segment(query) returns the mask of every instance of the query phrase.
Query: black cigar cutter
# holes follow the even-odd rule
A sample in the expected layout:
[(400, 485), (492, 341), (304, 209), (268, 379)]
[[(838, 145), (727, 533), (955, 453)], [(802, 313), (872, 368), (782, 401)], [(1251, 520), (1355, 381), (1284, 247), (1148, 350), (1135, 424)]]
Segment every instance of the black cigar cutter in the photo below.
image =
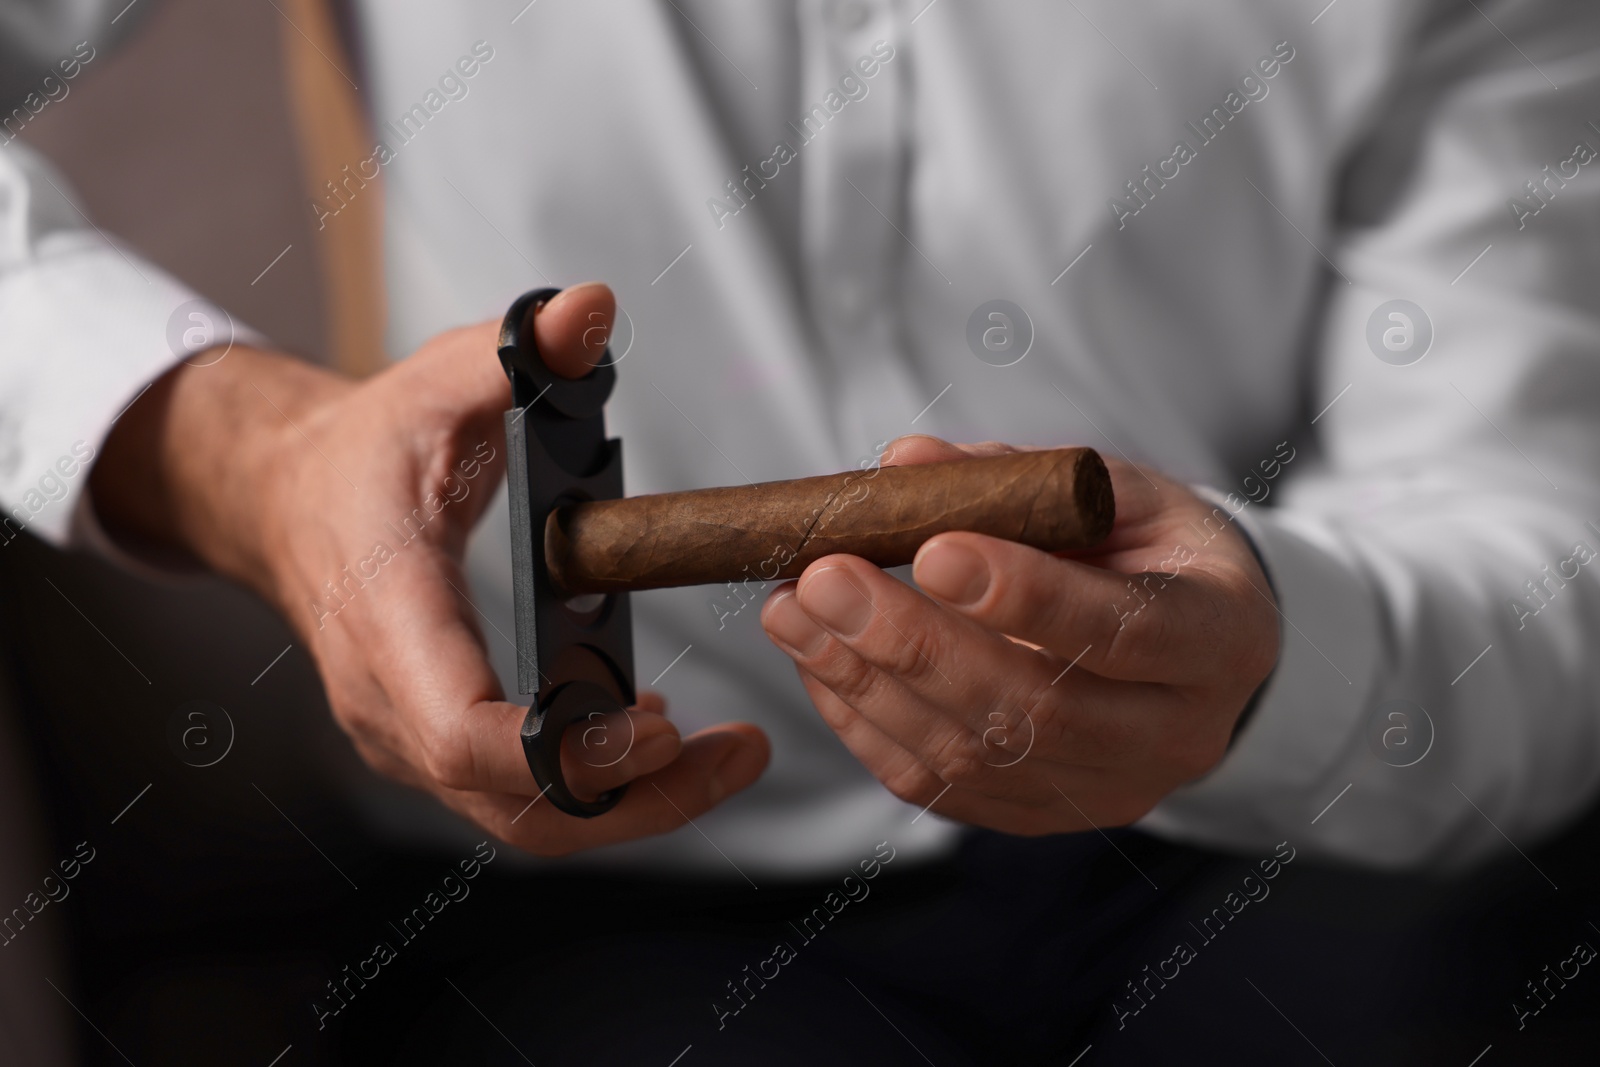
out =
[[(498, 356), (512, 384), (512, 409), (505, 413), (518, 690), (533, 699), (521, 729), (522, 746), (535, 780), (553, 805), (570, 815), (591, 819), (616, 806), (627, 788), (622, 785), (589, 802), (573, 795), (562, 776), (561, 743), (565, 730), (581, 720), (589, 722), (632, 705), (636, 699), (630, 604), (626, 592), (566, 598), (552, 584), (544, 549), (546, 519), (554, 508), (577, 501), (619, 498), (623, 495), (621, 440), (606, 437), (602, 407), (615, 386), (616, 373), (609, 345), (600, 363), (581, 379), (556, 376), (544, 363), (533, 337), (535, 310), (562, 290), (547, 287), (525, 293), (510, 306), (499, 331)], [(624, 745), (609, 736), (587, 745), (597, 767), (621, 761), (632, 743), (631, 735)]]

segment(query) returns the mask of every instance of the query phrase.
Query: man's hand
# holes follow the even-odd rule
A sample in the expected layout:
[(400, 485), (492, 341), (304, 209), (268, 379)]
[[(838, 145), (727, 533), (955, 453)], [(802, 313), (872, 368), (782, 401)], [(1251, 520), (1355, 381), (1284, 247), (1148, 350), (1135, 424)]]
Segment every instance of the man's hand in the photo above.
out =
[[(183, 548), (214, 569), (255, 589), (282, 612), (315, 657), (335, 716), (371, 767), (431, 793), (502, 840), (539, 854), (559, 854), (670, 830), (752, 783), (768, 762), (767, 738), (754, 726), (730, 723), (681, 739), (657, 694), (645, 693), (632, 711), (566, 731), (562, 773), (575, 793), (588, 797), (637, 779), (617, 808), (594, 820), (579, 820), (541, 802), (517, 735), (526, 709), (506, 701), (485, 655), (483, 621), (469, 601), (461, 562), (469, 533), (504, 477), (503, 417), (511, 391), (496, 357), (497, 322), (443, 333), (407, 360), (363, 383), (350, 382), (293, 359), (238, 347), (212, 366), (181, 366), (160, 379), (118, 422), (91, 476), (96, 508), (117, 535)], [(574, 378), (586, 372), (604, 351), (616, 304), (608, 287), (594, 284), (568, 289), (539, 311), (534, 323), (541, 352), (553, 370)]]
[[(1241, 711), (1276, 663), (1280, 630), (1268, 582), (1243, 535), (1213, 516), (1213, 507), (1176, 482), (1124, 463), (1108, 460), (1117, 500), (1116, 528), (1098, 549), (1058, 556), (971, 532), (932, 537), (918, 552), (913, 573), (925, 596), (855, 556), (833, 555), (813, 562), (798, 581), (778, 587), (763, 607), (763, 625), (774, 642), (792, 657), (820, 714), (864, 765), (899, 798), (958, 820), (1018, 834), (1039, 834), (1132, 823), (1175, 788), (1204, 774), (1222, 758)], [(915, 435), (895, 442), (885, 460), (917, 464), (1014, 450), (1002, 445), (959, 446)]]

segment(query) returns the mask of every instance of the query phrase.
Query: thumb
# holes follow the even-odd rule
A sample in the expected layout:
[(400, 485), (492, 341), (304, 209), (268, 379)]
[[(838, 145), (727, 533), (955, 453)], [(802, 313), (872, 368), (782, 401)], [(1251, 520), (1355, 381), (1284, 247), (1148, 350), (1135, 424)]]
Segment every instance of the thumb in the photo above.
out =
[(1008, 454), (1019, 449), (997, 442), (985, 442), (974, 444), (957, 444), (926, 434), (914, 433), (901, 436), (893, 441), (882, 455), (881, 462), (885, 466), (915, 465)]
[[(490, 321), (448, 331), (429, 340), (410, 358), (398, 363), (385, 377), (387, 386), (402, 397), (397, 402), (453, 412), (475, 425), (495, 426), (512, 399), (509, 382), (495, 354), (500, 322)], [(617, 303), (608, 285), (591, 281), (564, 290), (535, 310), (534, 335), (542, 359), (553, 372), (570, 379), (584, 376), (603, 357), (611, 332)]]
[(587, 282), (564, 290), (535, 311), (534, 337), (543, 362), (555, 373), (565, 378), (578, 378), (589, 372), (602, 358), (611, 334), (616, 308), (615, 296), (608, 286), (600, 282)]

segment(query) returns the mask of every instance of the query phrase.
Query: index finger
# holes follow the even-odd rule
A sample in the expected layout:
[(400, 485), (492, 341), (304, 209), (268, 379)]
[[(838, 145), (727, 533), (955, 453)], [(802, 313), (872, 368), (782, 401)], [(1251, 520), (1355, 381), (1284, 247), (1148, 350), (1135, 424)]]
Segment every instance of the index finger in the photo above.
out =
[(1219, 653), (1227, 648), (1227, 616), (1222, 599), (1204, 575), (1181, 573), (1188, 560), (1181, 553), (1172, 558), (1171, 569), (1125, 575), (985, 535), (957, 531), (933, 537), (920, 548), (913, 565), (914, 580), (932, 597), (961, 614), (1002, 633), (1033, 642), (1106, 678), (1180, 684), (1196, 681), (1225, 666)]
[[(528, 708), (504, 700), (499, 680), (488, 662), (482, 640), (465, 613), (476, 611), (467, 598), (458, 569), (439, 555), (424, 554), (390, 563), (392, 585), (371, 587), (369, 609), (403, 620), (373, 635), (377, 647), (372, 669), (402, 721), (409, 744), (408, 760), (435, 783), (451, 790), (501, 793), (533, 797), (540, 792), (525, 758), (519, 733)], [(629, 773), (662, 765), (677, 753), (656, 738), (677, 739), (677, 729), (662, 714), (631, 714), (624, 755), (594, 752), (585, 757), (583, 743), (592, 730), (568, 730), (563, 742), (562, 770), (569, 787), (581, 793), (598, 793), (626, 781)], [(516, 644), (495, 628), (496, 638)]]
[(758, 728), (746, 724), (727, 724), (703, 730), (686, 739), (681, 754), (669, 765), (632, 783), (616, 807), (596, 818), (580, 819), (565, 814), (543, 799), (476, 793), (447, 794), (446, 801), (505, 841), (540, 855), (553, 856), (668, 832), (684, 825), (753, 782), (765, 767), (771, 752), (764, 734)]

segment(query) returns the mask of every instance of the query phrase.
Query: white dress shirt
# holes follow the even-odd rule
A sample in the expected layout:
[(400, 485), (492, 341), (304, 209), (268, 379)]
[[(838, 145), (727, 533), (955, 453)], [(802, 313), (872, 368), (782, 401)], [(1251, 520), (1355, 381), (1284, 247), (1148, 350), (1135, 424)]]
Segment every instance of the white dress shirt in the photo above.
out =
[[(358, 18), (375, 129), (386, 150), (350, 168), (384, 175), (391, 351), (401, 357), (442, 328), (498, 316), (521, 290), (601, 278), (617, 289), (631, 339), (607, 413), (631, 494), (810, 475), (855, 466), (901, 432), (1038, 445), (1086, 444), (1152, 465), (1211, 492), (1251, 535), (1275, 587), (1284, 631), (1279, 665), (1221, 766), (1168, 798), (1140, 824), (1168, 838), (1256, 851), (1286, 839), (1309, 854), (1387, 866), (1452, 864), (1550, 832), (1590, 801), (1600, 775), (1600, 578), (1584, 556), (1600, 549), (1600, 172), (1600, 7), (1557, 2), (1115, 3), (809, 0), (783, 5), (690, 0), (571, 4), (365, 2)], [(189, 293), (89, 227), (38, 161), (13, 145), (0, 152), (0, 501), (15, 508), (77, 439), (98, 448), (111, 417), (171, 361), (165, 322)], [(774, 762), (758, 785), (697, 822), (718, 850), (748, 870), (827, 871), (887, 838), (916, 855), (947, 848), (953, 828), (895, 800), (858, 765), (812, 709), (789, 664), (724, 588), (643, 593), (634, 599), (638, 678), (663, 690), (685, 728), (738, 717), (772, 734)], [(500, 632), (511, 633), (508, 528), (503, 502), (486, 517), (469, 555), (475, 595)], [(691, 829), (615, 851), (631, 861), (715, 867), (726, 860)], [(85, 481), (78, 475), (27, 526), (62, 541)], [(998, 325), (1001, 352), (969, 345), (969, 319), (992, 299), (1021, 308)], [(513, 649), (490, 631), (490, 652), (509, 683)], [(400, 824), (414, 817), (387, 793), (373, 812)], [(337, 227), (332, 199), (309, 209)]]

